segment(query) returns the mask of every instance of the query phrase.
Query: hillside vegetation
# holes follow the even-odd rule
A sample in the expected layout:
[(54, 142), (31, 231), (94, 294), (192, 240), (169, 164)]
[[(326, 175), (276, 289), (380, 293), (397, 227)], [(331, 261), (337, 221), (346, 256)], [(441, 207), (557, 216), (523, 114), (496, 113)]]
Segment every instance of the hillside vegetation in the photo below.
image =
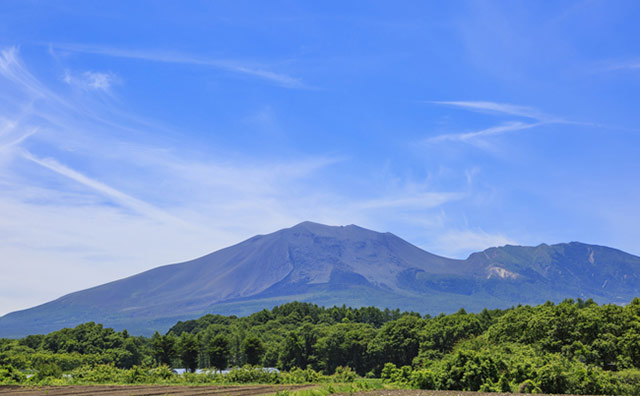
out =
[[(175, 382), (253, 382), (286, 383), (314, 382), (326, 380), (351, 381), (358, 377), (376, 377), (400, 386), (430, 389), (540, 393), (609, 394), (640, 395), (640, 299), (635, 299), (626, 306), (598, 305), (592, 301), (566, 300), (559, 304), (548, 303), (534, 307), (520, 306), (505, 310), (485, 310), (476, 314), (461, 310), (455, 314), (423, 317), (417, 313), (383, 310), (371, 307), (355, 309), (344, 307), (324, 308), (305, 303), (290, 303), (244, 317), (207, 315), (195, 320), (179, 322), (163, 335), (157, 333), (151, 337), (132, 337), (125, 331), (117, 332), (92, 322), (43, 335), (32, 335), (18, 340), (0, 339), (0, 383), (38, 383)], [(225, 369), (237, 367), (225, 376), (214, 371), (180, 376), (171, 373), (169, 367)], [(258, 367), (277, 367), (283, 372), (268, 372)]]

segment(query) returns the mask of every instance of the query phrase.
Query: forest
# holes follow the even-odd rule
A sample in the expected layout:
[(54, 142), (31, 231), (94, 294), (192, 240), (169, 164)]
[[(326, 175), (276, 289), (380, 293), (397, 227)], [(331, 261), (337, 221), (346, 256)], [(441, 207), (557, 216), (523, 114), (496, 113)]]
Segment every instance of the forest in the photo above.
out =
[[(0, 384), (77, 383), (177, 383), (181, 382), (260, 383), (300, 383), (324, 381), (348, 382), (364, 378), (376, 378), (399, 387), (430, 389), (535, 393), (609, 394), (640, 395), (640, 298), (625, 305), (599, 305), (591, 300), (568, 300), (536, 306), (518, 306), (503, 310), (484, 310), (478, 313), (468, 313), (462, 310), (450, 315), (422, 316), (416, 313), (370, 307), (359, 308), (339, 307), (326, 308), (307, 303), (294, 302), (242, 317), (209, 314), (197, 319), (177, 323), (165, 334), (156, 333), (151, 337), (132, 336), (126, 330), (117, 331), (92, 322), (42, 335), (31, 335), (21, 339), (0, 339)], [(171, 368), (184, 368), (188, 373), (176, 374)]]

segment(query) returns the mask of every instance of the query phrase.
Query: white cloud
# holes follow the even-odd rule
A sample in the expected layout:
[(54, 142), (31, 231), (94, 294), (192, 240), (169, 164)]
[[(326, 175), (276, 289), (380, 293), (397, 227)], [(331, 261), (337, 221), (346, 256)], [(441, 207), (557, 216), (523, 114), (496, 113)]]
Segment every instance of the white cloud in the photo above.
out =
[(486, 101), (432, 101), (428, 103), (456, 107), (473, 111), (482, 112), (500, 113), (508, 115), (524, 117), (539, 120), (547, 120), (549, 117), (538, 110), (531, 107), (515, 105), (511, 104)]
[(93, 90), (108, 91), (114, 83), (118, 82), (119, 80), (114, 73), (108, 72), (109, 73), (102, 72), (86, 71), (80, 74), (74, 74), (67, 69), (63, 77), (63, 81), (68, 84), (74, 86), (87, 90)]
[(16, 47), (11, 47), (0, 50), (0, 74), (8, 80), (20, 86), (26, 93), (36, 97), (41, 97), (46, 94), (38, 81), (29, 73), (28, 73), (18, 57), (18, 51)]
[(427, 139), (426, 143), (436, 143), (446, 141), (459, 141), (463, 142), (472, 140), (478, 138), (492, 136), (537, 127), (543, 123), (533, 123), (509, 122), (500, 125), (477, 131), (453, 134), (446, 134), (433, 137)]
[(517, 244), (515, 241), (501, 234), (493, 234), (487, 233), (482, 230), (467, 230), (448, 231), (442, 234), (437, 237), (434, 243), (442, 253), (453, 257), (458, 257), (461, 253), (465, 253), (471, 251), (481, 251), (490, 247), (503, 246), (508, 244), (513, 245)]
[(467, 195), (463, 193), (443, 192), (427, 192), (423, 193), (407, 194), (405, 193), (398, 197), (388, 197), (383, 199), (367, 200), (360, 202), (358, 206), (363, 209), (399, 208), (410, 209), (420, 208), (423, 209), (437, 207), (449, 202), (459, 200)]
[(38, 128), (34, 127), (24, 130), (20, 127), (20, 117), (10, 119), (0, 116), (0, 151), (6, 151), (11, 148), (18, 145), (32, 135), (38, 132)]
[(470, 143), (474, 144), (479, 147), (489, 148), (485, 138), (534, 128), (545, 125), (554, 124), (569, 124), (596, 127), (598, 125), (565, 120), (560, 118), (548, 115), (532, 107), (487, 101), (431, 101), (427, 103), (439, 105), (450, 106), (469, 111), (494, 114), (501, 117), (520, 117), (532, 120), (525, 122), (518, 120), (511, 120), (502, 122), (501, 124), (478, 130), (468, 132), (450, 133), (440, 135), (427, 138), (424, 142), (428, 144), (439, 143), (447, 141), (454, 141)]
[(147, 203), (133, 197), (107, 185), (99, 181), (92, 179), (81, 173), (61, 164), (53, 158), (39, 158), (27, 151), (21, 152), (25, 158), (41, 166), (59, 174), (85, 186), (109, 198), (125, 207), (133, 210), (149, 218), (175, 225), (177, 223), (183, 223), (179, 220)]
[(286, 88), (299, 89), (312, 89), (300, 79), (281, 73), (274, 72), (260, 66), (249, 65), (240, 61), (220, 59), (205, 58), (192, 55), (168, 51), (136, 50), (130, 50), (106, 47), (91, 46), (71, 44), (53, 44), (49, 47), (66, 51), (86, 53), (119, 58), (137, 59), (147, 61), (167, 63), (187, 64), (200, 66), (211, 67), (253, 77), (273, 83)]

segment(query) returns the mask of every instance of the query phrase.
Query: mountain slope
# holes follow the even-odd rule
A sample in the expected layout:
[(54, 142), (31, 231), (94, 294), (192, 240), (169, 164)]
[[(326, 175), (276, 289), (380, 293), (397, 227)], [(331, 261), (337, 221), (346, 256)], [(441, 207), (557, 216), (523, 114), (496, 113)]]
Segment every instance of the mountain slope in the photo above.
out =
[(94, 321), (118, 328), (128, 328), (130, 332), (146, 334), (157, 329), (166, 329), (177, 321), (210, 312), (244, 314), (296, 299), (327, 305), (344, 304), (354, 306), (369, 305), (418, 311), (424, 313), (452, 312), (462, 307), (473, 311), (488, 307), (505, 307), (520, 303), (537, 303), (569, 297), (593, 298), (605, 302), (625, 302), (640, 294), (640, 258), (614, 249), (577, 243), (531, 247), (507, 246), (473, 254), (466, 260), (449, 259), (428, 253), (389, 233), (379, 233), (356, 226), (335, 227), (307, 222), (267, 235), (259, 235), (238, 244), (185, 263), (162, 266), (130, 277), (67, 295), (48, 303), (0, 317), (0, 336), (18, 336), (34, 333), (42, 333), (88, 321)]

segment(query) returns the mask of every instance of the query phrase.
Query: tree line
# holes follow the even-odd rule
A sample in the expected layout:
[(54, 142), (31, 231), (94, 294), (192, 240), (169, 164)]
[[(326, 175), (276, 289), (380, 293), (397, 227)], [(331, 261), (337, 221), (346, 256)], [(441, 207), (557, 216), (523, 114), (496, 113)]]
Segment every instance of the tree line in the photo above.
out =
[(200, 368), (219, 370), (246, 365), (277, 368), (284, 371), (299, 370), (329, 374), (348, 368), (360, 376), (382, 378), (386, 381), (406, 386), (435, 389), (593, 394), (640, 394), (640, 298), (624, 306), (597, 304), (591, 300), (567, 300), (557, 304), (549, 302), (538, 306), (519, 306), (504, 310), (484, 310), (479, 313), (468, 313), (462, 310), (450, 315), (422, 316), (417, 313), (375, 308), (319, 307), (313, 304), (294, 302), (243, 317), (215, 315), (210, 314), (194, 320), (179, 322), (164, 334), (157, 333), (150, 337), (136, 337), (91, 323), (42, 335), (33, 335), (17, 340), (0, 339), (0, 365), (20, 370), (53, 367), (65, 371), (108, 363), (123, 370), (138, 367), (183, 367), (190, 371)]

